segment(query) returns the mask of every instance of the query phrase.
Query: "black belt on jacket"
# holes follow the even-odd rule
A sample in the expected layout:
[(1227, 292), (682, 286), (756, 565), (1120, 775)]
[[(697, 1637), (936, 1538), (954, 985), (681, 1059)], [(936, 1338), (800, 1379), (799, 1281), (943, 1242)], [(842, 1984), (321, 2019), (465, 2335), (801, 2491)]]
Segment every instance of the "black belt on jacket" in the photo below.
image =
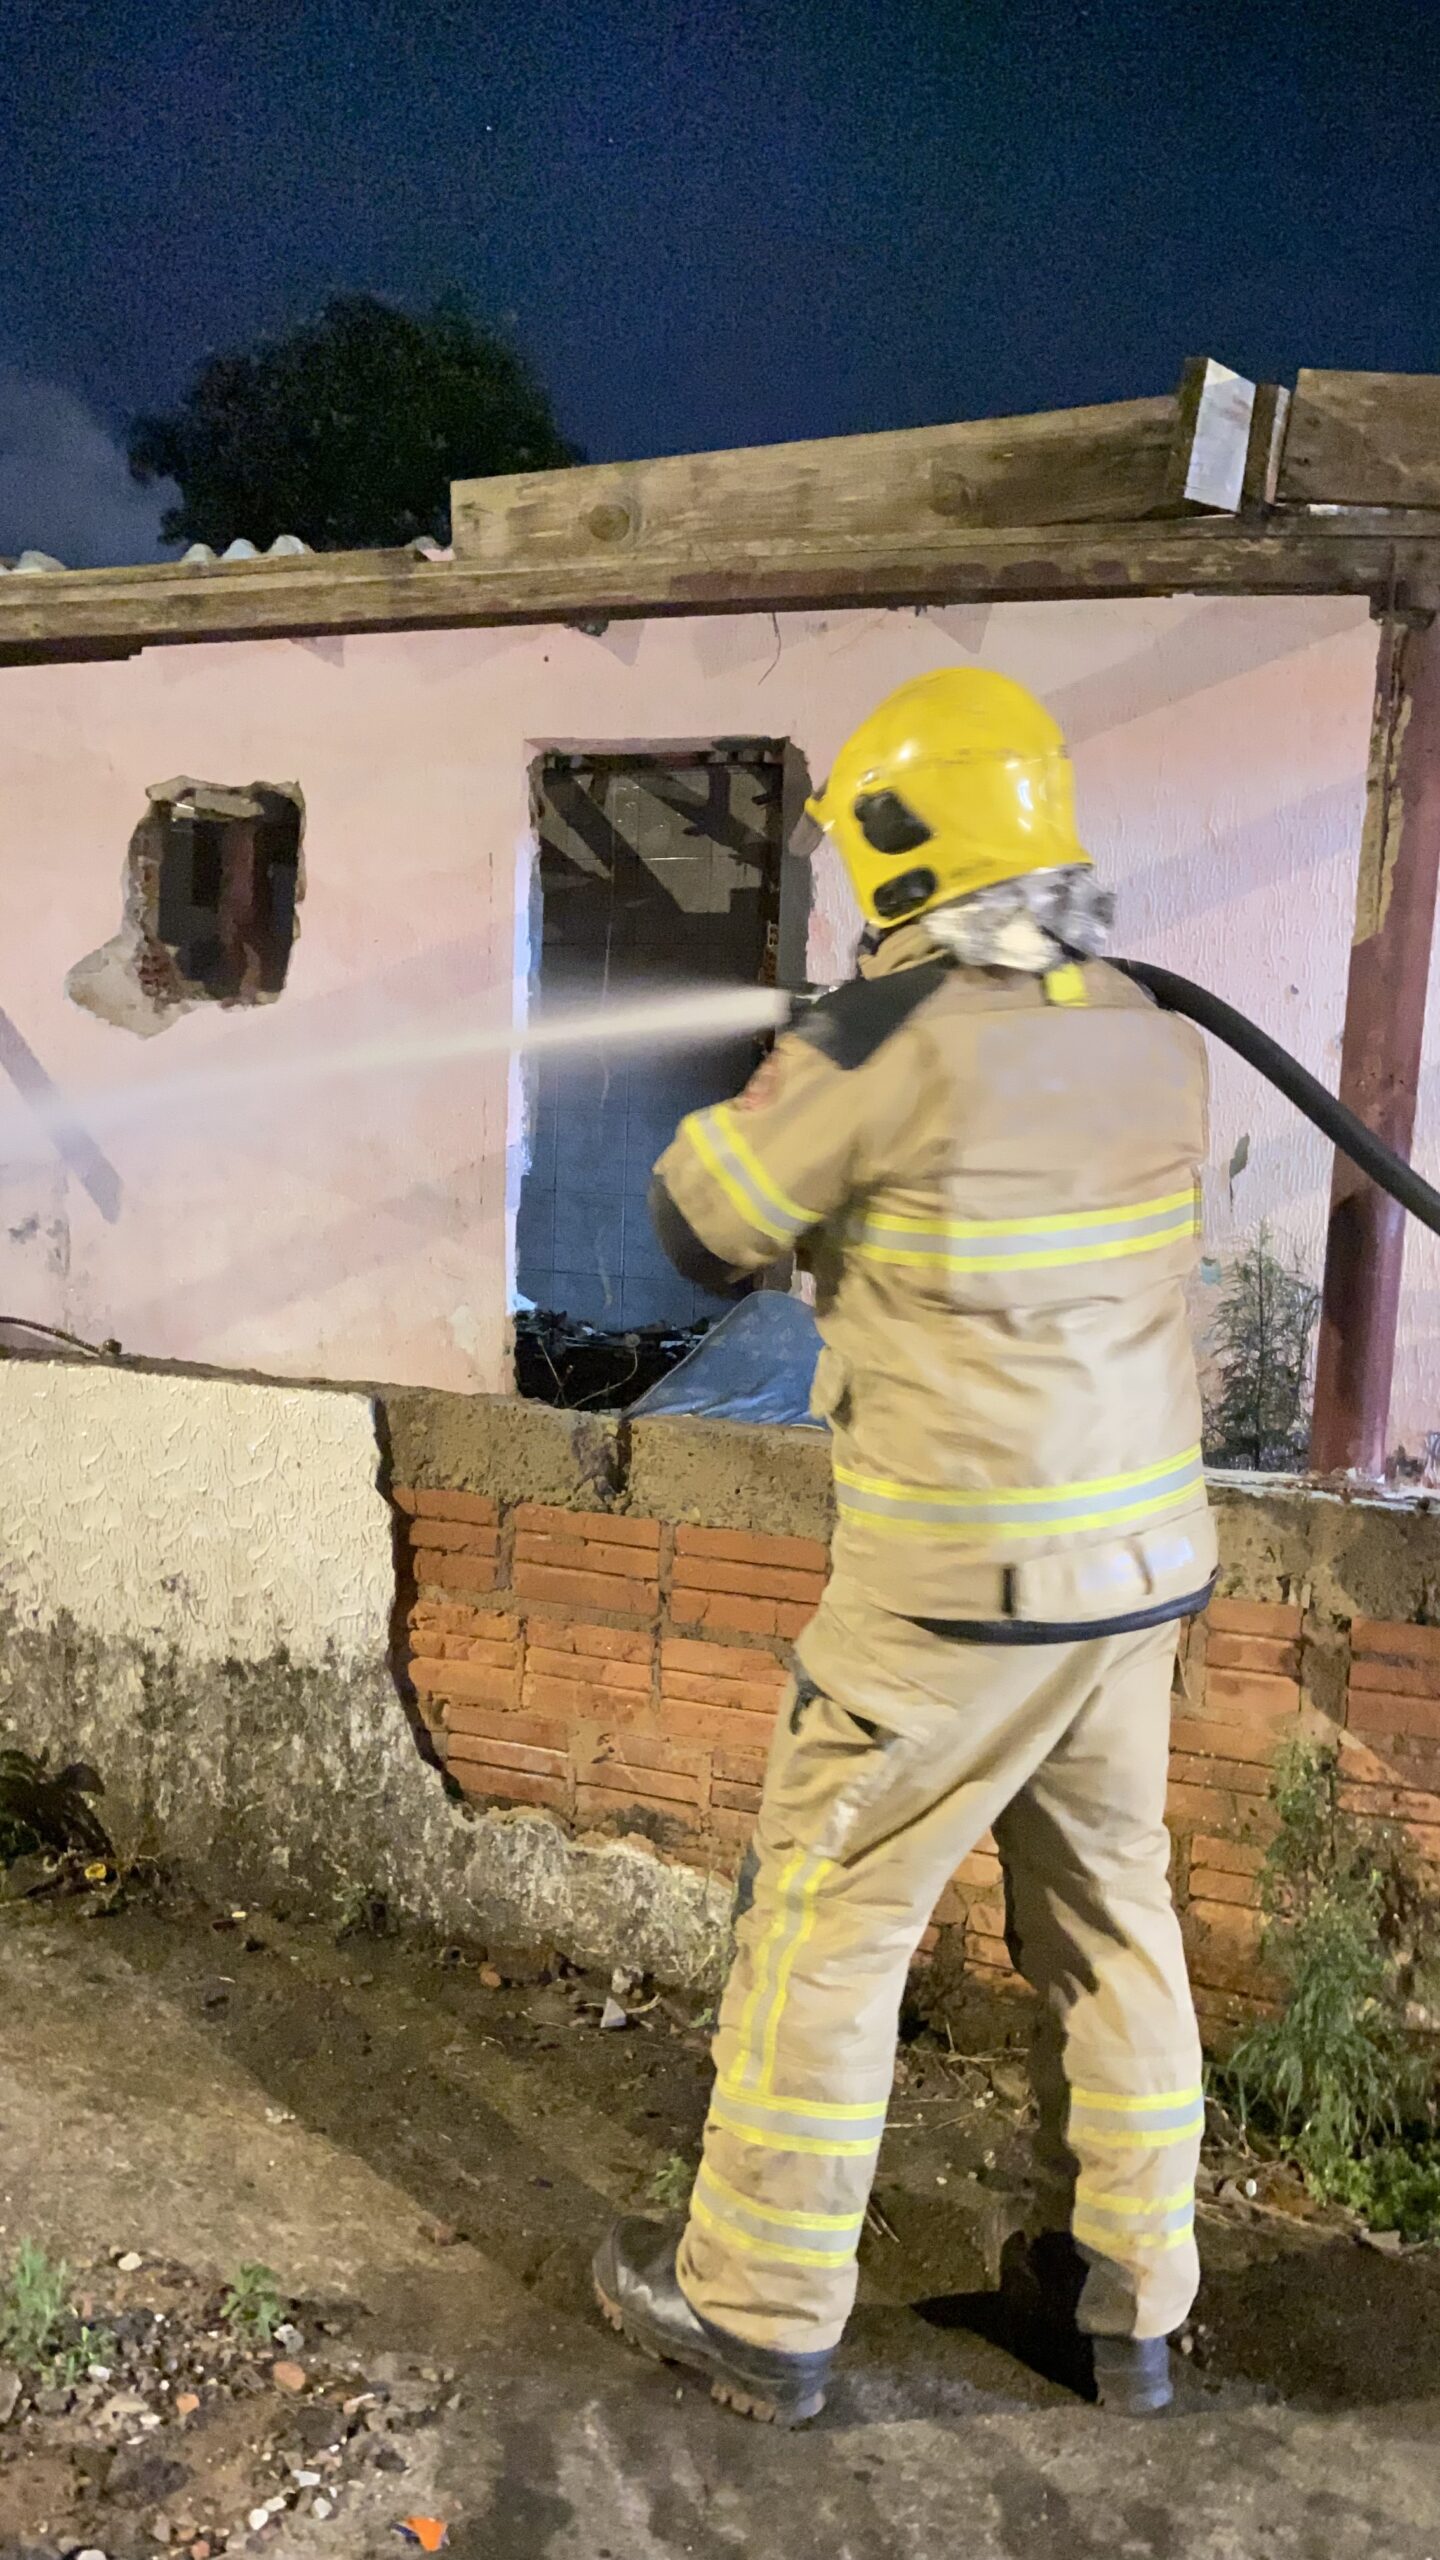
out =
[(1146, 1629), (1202, 1612), (1214, 1596), (1214, 1577), (1203, 1589), (1190, 1595), (1100, 1621), (1048, 1622), (1008, 1616), (997, 1620), (913, 1618), (909, 1622), (938, 1637), (955, 1642), (999, 1646), (1043, 1645), (1092, 1641)]

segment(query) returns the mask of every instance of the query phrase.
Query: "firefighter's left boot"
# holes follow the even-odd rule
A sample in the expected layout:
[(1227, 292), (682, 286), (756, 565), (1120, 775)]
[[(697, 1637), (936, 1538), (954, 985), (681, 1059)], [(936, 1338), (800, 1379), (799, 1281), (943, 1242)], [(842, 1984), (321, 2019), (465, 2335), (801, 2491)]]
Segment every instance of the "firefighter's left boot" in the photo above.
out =
[(1169, 2343), (1166, 2337), (1143, 2339), (1096, 2336), (1091, 2339), (1096, 2396), (1099, 2406), (1109, 2413), (1132, 2417), (1155, 2417), (1169, 2411), (1174, 2395)]
[(786, 2354), (751, 2344), (700, 2319), (685, 2299), (676, 2277), (677, 2234), (637, 2217), (616, 2222), (597, 2253), (593, 2267), (596, 2296), (604, 2316), (629, 2342), (654, 2359), (684, 2367), (707, 2377), (714, 2399), (757, 2421), (796, 2427), (820, 2414), (833, 2353)]

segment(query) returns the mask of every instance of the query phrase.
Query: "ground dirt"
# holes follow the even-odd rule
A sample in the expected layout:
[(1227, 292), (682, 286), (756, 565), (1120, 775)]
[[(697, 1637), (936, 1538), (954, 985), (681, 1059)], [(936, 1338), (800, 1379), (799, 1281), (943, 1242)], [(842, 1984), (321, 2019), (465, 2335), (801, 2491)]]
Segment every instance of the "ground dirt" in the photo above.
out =
[[(0, 2434), (0, 2560), (55, 2560), (86, 2549), (124, 2560), (189, 2549), (364, 2560), (403, 2553), (406, 2517), (441, 2519), (453, 2560), (940, 2560), (1440, 2560), (1440, 2252), (1386, 2255), (1307, 2207), (1283, 2172), (1223, 2151), (1211, 2157), (1201, 2224), (1207, 2274), (1173, 2419), (1145, 2427), (1105, 2419), (1026, 2361), (995, 2311), (999, 2250), (1024, 2209), (1028, 2145), (1019, 2017), (992, 2007), (907, 2042), (864, 2255), (861, 2305), (832, 2404), (815, 2427), (791, 2438), (745, 2424), (617, 2345), (593, 2311), (587, 2262), (608, 2215), (680, 2186), (695, 2155), (708, 2081), (705, 2023), (694, 2002), (627, 1992), (628, 2025), (601, 2029), (604, 1981), (496, 1979), (524, 1965), (263, 1914), (27, 1902), (0, 1911), (0, 2259), (25, 2235), (68, 2258), (99, 2319), (118, 2315), (145, 2413), (105, 2417), (106, 2384), (22, 2398)], [(270, 2370), (280, 2348), (231, 2347), (217, 2309), (226, 2279), (253, 2260), (274, 2268), (302, 2339), (287, 2390)]]

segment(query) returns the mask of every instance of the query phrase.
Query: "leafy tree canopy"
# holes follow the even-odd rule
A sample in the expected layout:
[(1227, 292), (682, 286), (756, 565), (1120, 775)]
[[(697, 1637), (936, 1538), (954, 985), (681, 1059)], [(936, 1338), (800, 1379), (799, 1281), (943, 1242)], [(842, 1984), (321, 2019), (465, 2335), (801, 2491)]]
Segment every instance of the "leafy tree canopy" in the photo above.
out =
[(203, 541), (220, 550), (242, 535), (265, 549), (280, 533), (292, 533), (319, 550), (403, 545), (422, 535), (448, 541), (451, 480), (566, 465), (582, 457), (560, 433), (543, 386), (514, 345), (451, 299), (420, 318), (376, 297), (353, 295), (332, 300), (316, 320), (242, 354), (214, 357), (202, 364), (177, 409), (135, 420), (128, 446), (131, 474), (144, 485), (171, 479), (182, 495), (162, 520), (166, 541)]

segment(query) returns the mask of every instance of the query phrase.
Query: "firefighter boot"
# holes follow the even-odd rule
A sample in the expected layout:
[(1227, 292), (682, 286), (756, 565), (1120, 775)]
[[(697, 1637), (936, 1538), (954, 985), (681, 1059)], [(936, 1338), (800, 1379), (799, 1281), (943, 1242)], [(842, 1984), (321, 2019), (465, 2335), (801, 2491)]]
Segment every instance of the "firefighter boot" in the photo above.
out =
[(1069, 2233), (1052, 2229), (1029, 2238), (1015, 2233), (1002, 2252), (1001, 2289), (1016, 2324), (1015, 2344), (1023, 2359), (1079, 2390), (1092, 2381), (1097, 2404), (1110, 2413), (1138, 2418), (1163, 2414), (1174, 2400), (1169, 2348), (1166, 2337), (1138, 2339), (1121, 2336), (1085, 2336), (1076, 2329), (1076, 2316), (1086, 2278), (1086, 2264)]
[(791, 2427), (815, 2418), (823, 2406), (832, 2353), (785, 2354), (754, 2345), (701, 2320), (689, 2306), (676, 2280), (675, 2261), (679, 2236), (639, 2217), (616, 2222), (595, 2256), (593, 2269), (596, 2298), (605, 2317), (629, 2342), (653, 2359), (692, 2369), (708, 2378), (714, 2399), (755, 2420)]

